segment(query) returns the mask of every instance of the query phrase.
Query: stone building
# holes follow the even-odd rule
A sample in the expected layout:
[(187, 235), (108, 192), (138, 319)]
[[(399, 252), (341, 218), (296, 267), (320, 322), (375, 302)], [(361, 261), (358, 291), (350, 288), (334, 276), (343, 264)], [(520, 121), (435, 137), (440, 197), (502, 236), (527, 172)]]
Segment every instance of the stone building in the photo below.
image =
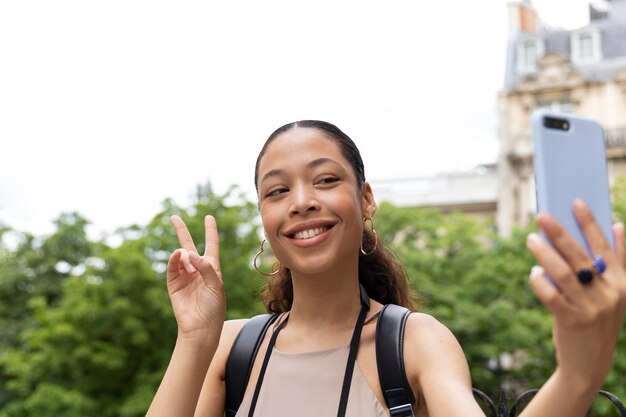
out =
[(504, 87), (498, 97), (500, 150), (497, 164), (498, 188), (497, 215), (496, 222), (500, 234), (508, 235), (514, 225), (526, 225), (535, 213), (535, 198), (530, 117), (535, 108), (547, 108), (556, 112), (579, 114), (597, 119), (605, 128), (610, 179), (626, 174), (626, 0), (607, 0), (606, 9), (601, 10), (589, 5), (590, 20), (588, 25), (574, 30), (554, 29), (543, 23), (529, 0), (509, 3), (509, 35)]
[(382, 181), (373, 181), (372, 186), (375, 191), (376, 198), (382, 201), (387, 201), (397, 206), (430, 207), (435, 208), (443, 212), (459, 211), (471, 214), (481, 219), (491, 220), (495, 218), (497, 199), (497, 184), (496, 165), (477, 166), (474, 170), (462, 172), (444, 173), (431, 177), (411, 178)]
[(400, 206), (434, 207), (444, 211), (462, 211), (482, 218), (495, 220), (500, 235), (509, 236), (514, 226), (526, 226), (535, 214), (536, 204), (532, 159), (531, 114), (536, 108), (548, 108), (554, 112), (579, 114), (597, 119), (605, 128), (610, 181), (626, 174), (626, 0), (606, 0), (606, 8), (601, 10), (589, 5), (589, 25), (573, 30), (554, 28), (543, 22), (529, 0), (519, 0), (508, 3), (509, 29), (504, 86), (498, 97), (498, 119), (499, 157), (494, 165), (479, 167), (469, 172), (443, 174), (432, 177), (373, 182), (377, 197)]

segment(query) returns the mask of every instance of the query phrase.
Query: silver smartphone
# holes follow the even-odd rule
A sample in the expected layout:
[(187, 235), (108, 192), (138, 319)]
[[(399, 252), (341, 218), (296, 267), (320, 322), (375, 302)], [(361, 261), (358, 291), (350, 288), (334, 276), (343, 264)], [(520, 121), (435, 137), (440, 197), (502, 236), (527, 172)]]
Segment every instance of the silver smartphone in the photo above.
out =
[(589, 255), (593, 256), (575, 219), (572, 208), (573, 202), (576, 198), (582, 199), (590, 208), (610, 244), (614, 247), (612, 228), (612, 216), (604, 134), (601, 126), (596, 120), (568, 114), (557, 114), (537, 109), (532, 116), (532, 127), (534, 147), (534, 165), (538, 212), (550, 212), (587, 251)]

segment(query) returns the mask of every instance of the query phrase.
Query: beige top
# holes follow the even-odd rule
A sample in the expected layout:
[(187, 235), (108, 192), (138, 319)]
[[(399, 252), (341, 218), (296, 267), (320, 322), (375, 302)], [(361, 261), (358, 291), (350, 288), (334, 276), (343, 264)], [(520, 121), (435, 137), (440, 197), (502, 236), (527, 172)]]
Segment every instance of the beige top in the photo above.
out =
[[(255, 409), (254, 417), (336, 417), (340, 398), (346, 364), (349, 352), (349, 345), (337, 348), (303, 353), (286, 353), (274, 349), (268, 364)], [(346, 417), (389, 417), (387, 409), (380, 403), (368, 384), (356, 362), (347, 404)], [(254, 390), (253, 386), (245, 396), (235, 417), (247, 417)]]

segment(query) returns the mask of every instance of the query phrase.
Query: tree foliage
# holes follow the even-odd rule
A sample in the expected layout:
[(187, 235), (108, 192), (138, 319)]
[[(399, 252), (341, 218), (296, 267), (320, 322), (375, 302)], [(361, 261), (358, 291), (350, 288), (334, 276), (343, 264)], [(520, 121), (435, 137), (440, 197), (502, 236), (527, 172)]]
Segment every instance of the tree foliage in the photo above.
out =
[[(209, 185), (200, 185), (192, 202), (183, 207), (170, 200), (163, 201), (162, 209), (145, 225), (129, 226), (102, 240), (90, 240), (85, 231), (88, 221), (76, 213), (62, 214), (55, 222), (55, 233), (40, 238), (0, 225), (0, 264), (0, 391), (0, 417), (70, 417), (79, 416), (130, 417), (143, 416), (162, 377), (176, 338), (176, 325), (166, 291), (164, 271), (169, 255), (179, 246), (168, 217), (176, 213), (184, 219), (200, 252), (204, 251), (204, 215), (213, 214), (218, 223), (228, 319), (251, 316), (263, 310), (258, 292), (264, 281), (251, 267), (261, 234), (256, 204), (246, 201), (235, 187), (218, 196)], [(529, 288), (527, 277), (534, 262), (524, 243), (529, 230), (519, 230), (508, 240), (497, 236), (492, 225), (461, 214), (443, 214), (434, 210), (396, 207), (382, 203), (376, 217), (377, 232), (404, 264), (414, 287), (422, 296), (422, 311), (434, 315), (454, 332), (468, 357), (474, 385), (495, 397), (502, 386), (513, 395), (526, 388), (539, 386), (555, 368), (551, 336), (551, 317)], [(626, 374), (626, 351), (617, 354), (614, 368), (604, 387), (625, 399), (626, 391), (618, 376)], [(626, 219), (626, 182), (618, 182), (614, 191), (615, 218)], [(613, 415), (606, 401), (598, 401), (594, 416)]]
[(491, 394), (497, 394), (502, 385), (514, 391), (522, 387), (535, 386), (544, 380), (548, 370), (554, 367), (550, 333), (550, 317), (537, 300), (527, 282), (527, 277), (533, 262), (524, 244), (527, 231), (518, 231), (510, 240), (498, 237), (489, 223), (482, 223), (469, 216), (456, 213), (447, 215), (431, 209), (399, 208), (383, 203), (377, 215), (380, 232), (404, 264), (414, 287), (422, 296), (423, 311), (434, 316), (452, 330), (461, 344), (470, 364), (474, 385)]
[(170, 253), (179, 246), (169, 221), (170, 214), (179, 214), (186, 222), (199, 250), (204, 251), (204, 215), (210, 213), (219, 219), (222, 267), (228, 299), (228, 317), (250, 316), (263, 310), (256, 294), (262, 282), (251, 270), (251, 259), (260, 239), (256, 206), (244, 200), (234, 188), (222, 195), (215, 194), (209, 185), (198, 187), (197, 197), (189, 207), (180, 207), (170, 200), (163, 202), (163, 209), (145, 227), (133, 226), (119, 230), (116, 235), (119, 245), (111, 245), (103, 241), (90, 242), (85, 235), (86, 220), (75, 214), (63, 215), (56, 221), (56, 233), (42, 239), (22, 234), (16, 250), (1, 247), (0, 290), (2, 314), (3, 324), (16, 323), (11, 332), (0, 339), (0, 377), (3, 383), (3, 402), (0, 411), (2, 417), (143, 416), (163, 375), (176, 338), (176, 325), (166, 291), (164, 270)]

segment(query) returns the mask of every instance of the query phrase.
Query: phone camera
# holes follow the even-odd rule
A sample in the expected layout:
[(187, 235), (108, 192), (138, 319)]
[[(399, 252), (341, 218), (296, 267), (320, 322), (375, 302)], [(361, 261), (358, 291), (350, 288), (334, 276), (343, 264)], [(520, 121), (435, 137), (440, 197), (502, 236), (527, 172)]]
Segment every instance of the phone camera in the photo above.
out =
[(559, 118), (549, 117), (544, 117), (543, 122), (544, 122), (544, 126), (551, 129), (555, 129), (564, 131), (568, 131), (570, 126), (569, 122), (567, 120)]

